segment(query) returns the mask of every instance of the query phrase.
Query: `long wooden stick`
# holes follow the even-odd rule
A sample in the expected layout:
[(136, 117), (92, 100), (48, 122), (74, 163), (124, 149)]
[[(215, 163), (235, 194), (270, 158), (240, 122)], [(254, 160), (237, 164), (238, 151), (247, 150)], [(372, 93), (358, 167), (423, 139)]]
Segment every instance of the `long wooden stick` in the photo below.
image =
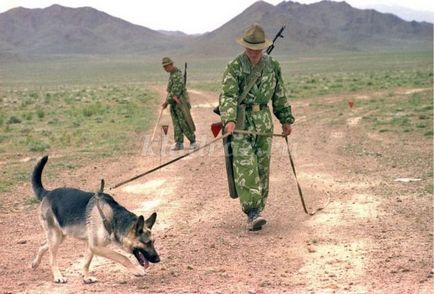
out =
[(151, 139), (150, 143), (151, 142), (152, 143), (154, 139), (156, 131), (162, 116), (164, 109), (165, 108), (161, 108), (161, 110), (155, 126), (153, 132)]
[(228, 133), (227, 133), (223, 135), (200, 147), (184, 154), (158, 166), (147, 171), (115, 185), (110, 188), (110, 190), (117, 188), (128, 183), (146, 175), (156, 171), (179, 160), (192, 154), (213, 144), (230, 135), (232, 134)]
[(245, 130), (236, 130), (238, 129), (234, 130), (234, 133), (244, 134), (253, 135), (263, 136), (267, 136), (272, 137), (270, 136), (281, 137), (286, 137), (286, 136), (282, 134), (270, 133), (262, 133), (253, 131)]
[[(293, 173), (297, 186), (297, 188), (301, 201), (304, 212), (309, 215), (312, 216), (318, 212), (319, 211), (323, 210), (328, 205), (330, 201), (330, 197), (328, 197), (328, 199), (325, 205), (314, 210), (309, 212), (306, 206), (301, 188), (301, 187), (298, 180), (294, 162), (290, 151), (288, 139), (285, 135), (286, 146), (287, 144), (287, 150), (291, 166)], [(288, 194), (288, 198), (290, 198), (289, 196)]]

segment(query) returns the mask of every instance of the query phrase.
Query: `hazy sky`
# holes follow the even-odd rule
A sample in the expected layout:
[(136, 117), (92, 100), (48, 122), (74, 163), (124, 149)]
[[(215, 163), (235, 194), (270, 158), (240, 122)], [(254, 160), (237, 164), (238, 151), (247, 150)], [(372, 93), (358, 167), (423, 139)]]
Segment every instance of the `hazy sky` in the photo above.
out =
[[(141, 25), (156, 30), (179, 30), (189, 34), (202, 33), (216, 29), (240, 13), (257, 0), (212, 0), (212, 1), (200, 0), (108, 0), (0, 0), (0, 13), (15, 7), (20, 6), (28, 8), (44, 8), (54, 4), (58, 4), (70, 7), (77, 7), (90, 6), (97, 9), (135, 24)], [(346, 2), (357, 8), (366, 8), (374, 4), (378, 4), (403, 7), (423, 11), (430, 11), (434, 12), (434, 5), (432, 0), (347, 0)], [(306, 3), (318, 2), (320, 0), (299, 0), (293, 2)], [(276, 5), (284, 0), (264, 0), (267, 2)]]

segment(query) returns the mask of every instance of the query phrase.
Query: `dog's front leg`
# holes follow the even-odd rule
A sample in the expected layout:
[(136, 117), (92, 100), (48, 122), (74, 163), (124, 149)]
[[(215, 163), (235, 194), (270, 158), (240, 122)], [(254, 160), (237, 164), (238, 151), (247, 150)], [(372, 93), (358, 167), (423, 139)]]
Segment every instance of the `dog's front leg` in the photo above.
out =
[(131, 262), (128, 258), (108, 248), (104, 247), (95, 247), (91, 249), (93, 253), (100, 256), (105, 257), (121, 264), (125, 267), (132, 273), (136, 276), (143, 276), (145, 273), (144, 268), (133, 264)]
[(85, 263), (84, 263), (82, 275), (83, 275), (83, 282), (87, 284), (93, 283), (97, 282), (97, 279), (93, 276), (89, 275), (89, 270), (90, 264), (93, 258), (94, 254), (90, 248), (88, 246), (85, 258)]

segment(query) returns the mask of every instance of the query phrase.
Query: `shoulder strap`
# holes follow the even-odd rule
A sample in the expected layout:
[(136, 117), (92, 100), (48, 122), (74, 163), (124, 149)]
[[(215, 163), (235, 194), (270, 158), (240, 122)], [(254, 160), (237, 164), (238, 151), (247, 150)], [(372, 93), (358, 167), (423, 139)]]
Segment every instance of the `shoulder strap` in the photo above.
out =
[(241, 104), (245, 99), (247, 95), (256, 82), (257, 80), (260, 76), (265, 64), (265, 60), (264, 59), (261, 63), (254, 67), (247, 80), (249, 81), (244, 88), (244, 89), (241, 96), (240, 96), (238, 100), (238, 104)]

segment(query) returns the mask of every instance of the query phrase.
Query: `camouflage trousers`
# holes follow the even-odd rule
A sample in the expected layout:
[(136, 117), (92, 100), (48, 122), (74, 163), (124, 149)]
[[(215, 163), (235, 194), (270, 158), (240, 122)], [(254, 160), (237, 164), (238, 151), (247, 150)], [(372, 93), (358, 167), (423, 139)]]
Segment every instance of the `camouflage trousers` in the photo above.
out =
[[(269, 189), (269, 171), (271, 155), (272, 137), (240, 134), (234, 134), (232, 142), (234, 180), (237, 192), (243, 212), (247, 214), (250, 209), (257, 209), (261, 211), (264, 209), (268, 195)], [(269, 133), (273, 131), (271, 116), (268, 109), (255, 114), (246, 113), (246, 125), (244, 129), (258, 132)]]
[(187, 137), (190, 142), (195, 142), (196, 138), (194, 132), (192, 131), (187, 123), (184, 118), (183, 115), (182, 111), (177, 107), (171, 104), (170, 108), (170, 112), (174, 129), (174, 139), (176, 143), (183, 143), (184, 141), (184, 135)]

